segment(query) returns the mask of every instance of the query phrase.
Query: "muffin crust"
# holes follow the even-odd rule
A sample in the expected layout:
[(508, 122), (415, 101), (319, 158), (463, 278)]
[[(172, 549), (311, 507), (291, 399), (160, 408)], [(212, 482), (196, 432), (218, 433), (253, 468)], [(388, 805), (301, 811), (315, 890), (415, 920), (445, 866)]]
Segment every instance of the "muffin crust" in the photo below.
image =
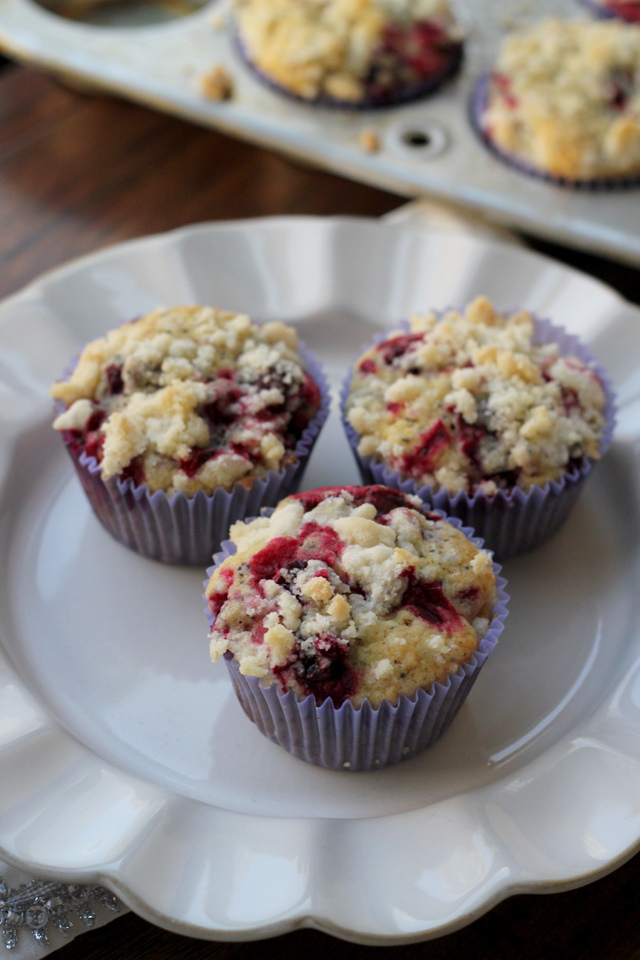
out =
[(536, 345), (532, 342), (534, 327), (532, 316), (525, 311), (505, 316), (498, 313), (488, 299), (480, 296), (461, 313), (452, 310), (439, 317), (434, 313), (412, 318), (410, 333), (398, 332), (366, 352), (356, 363), (345, 407), (346, 418), (359, 436), (358, 452), (362, 456), (373, 455), (404, 479), (412, 479), (420, 486), (457, 492), (493, 494), (499, 489), (530, 488), (560, 477), (587, 457), (598, 459), (598, 444), (604, 428), (605, 393), (595, 373), (577, 358), (560, 356), (556, 344)]
[(453, 55), (459, 55), (461, 43), (447, 0), (236, 0), (236, 13), (240, 39), (248, 59), (268, 78), (282, 88), (299, 97), (310, 100), (325, 98), (357, 104), (367, 97), (383, 100), (399, 88), (415, 85), (444, 71)]
[(160, 309), (114, 330), (85, 347), (70, 378), (54, 384), (50, 393), (67, 408), (53, 422), (69, 445), (75, 445), (100, 462), (103, 479), (118, 476), (172, 494), (181, 490), (189, 497), (201, 490), (208, 494), (218, 487), (229, 489), (238, 481), (246, 483), (293, 462), (296, 441), (319, 408), (319, 389), (304, 370), (298, 351), (295, 329), (278, 322), (257, 326), (247, 316), (198, 305)]
[(546, 19), (535, 25), (514, 33), (505, 39), (490, 81), (488, 101), (480, 122), (485, 135), (500, 151), (555, 177), (578, 181), (640, 175), (640, 27), (613, 20), (592, 22)]
[(349, 699), (355, 707), (367, 699), (374, 707), (385, 699), (392, 703), (456, 672), (460, 664), (469, 659), (487, 632), (496, 600), (496, 584), (490, 555), (436, 513), (428, 513), (418, 499), (381, 486), (325, 488), (288, 497), (280, 503), (271, 517), (233, 525), (230, 535), (238, 550), (214, 571), (205, 593), (215, 622), (209, 639), (212, 660), (233, 653), (242, 674), (259, 677), (264, 685), (278, 684), (281, 691), (293, 690), (299, 698), (312, 694), (319, 704), (330, 697), (336, 706)]

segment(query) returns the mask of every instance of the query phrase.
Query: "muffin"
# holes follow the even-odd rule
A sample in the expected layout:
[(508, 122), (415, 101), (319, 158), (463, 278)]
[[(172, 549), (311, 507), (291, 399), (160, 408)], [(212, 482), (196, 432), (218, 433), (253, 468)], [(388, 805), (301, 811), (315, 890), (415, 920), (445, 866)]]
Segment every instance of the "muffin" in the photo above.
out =
[(462, 55), (462, 41), (447, 0), (235, 0), (238, 46), (243, 57), (262, 79), (280, 91), (309, 102), (346, 107), (369, 107), (398, 103), (425, 95), (458, 70)]
[(278, 322), (256, 325), (247, 316), (204, 306), (181, 306), (153, 311), (86, 345), (70, 374), (50, 388), (58, 411), (53, 426), (61, 434), (100, 521), (119, 541), (147, 556), (169, 562), (205, 564), (210, 559), (232, 521), (279, 499), (298, 483), (312, 445), (328, 410), (328, 394), (321, 370), (311, 356), (299, 347), (295, 330)]
[(426, 510), (419, 499), (382, 486), (357, 487), (349, 486), (314, 490), (286, 497), (270, 515), (232, 526), (231, 537), (237, 551), (214, 568), (205, 593), (211, 626), (210, 647), (212, 661), (225, 655), (242, 705), (263, 733), (303, 759), (326, 766), (362, 769), (389, 764), (420, 751), (444, 731), (465, 697), (481, 663), (495, 643), (504, 618), (504, 594), (498, 599), (497, 571), (488, 552), (437, 513)]
[(640, 22), (640, 0), (580, 0), (585, 6), (600, 16), (607, 17), (618, 17), (629, 22), (635, 23)]
[(587, 349), (553, 325), (535, 320), (527, 311), (500, 315), (486, 297), (478, 297), (464, 310), (413, 317), (409, 332), (396, 331), (369, 349), (357, 360), (343, 391), (343, 419), (365, 481), (383, 482), (408, 492), (417, 492), (426, 502), (463, 519), (502, 557), (528, 549), (549, 536), (567, 514), (555, 502), (561, 494), (566, 509), (592, 466), (610, 442), (613, 400)]
[(529, 173), (537, 174), (561, 184), (610, 187), (635, 182), (640, 175), (640, 28), (614, 20), (590, 22), (548, 19), (510, 35), (504, 40), (495, 68), (489, 76), (482, 79), (475, 95), (474, 110), (475, 121), (487, 145), (505, 159)]

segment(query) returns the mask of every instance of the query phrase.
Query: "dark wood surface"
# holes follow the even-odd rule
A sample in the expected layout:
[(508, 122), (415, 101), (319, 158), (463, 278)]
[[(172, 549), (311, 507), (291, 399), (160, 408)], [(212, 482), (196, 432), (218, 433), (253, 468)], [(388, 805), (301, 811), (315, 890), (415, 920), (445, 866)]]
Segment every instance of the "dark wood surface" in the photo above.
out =
[[(399, 197), (295, 164), (275, 154), (118, 100), (81, 95), (28, 68), (9, 66), (0, 73), (0, 297), (12, 293), (44, 271), (72, 258), (118, 241), (195, 222), (279, 214), (339, 214), (379, 216), (403, 204)], [(313, 960), (324, 960), (326, 955), (359, 960), (376, 952), (400, 960), (438, 960), (454, 956), (458, 960), (530, 960), (542, 958), (640, 960), (640, 925), (638, 921), (640, 854), (607, 877), (570, 892), (512, 897), (461, 931), (428, 942), (407, 947), (367, 948), (339, 941), (318, 932), (305, 930), (272, 940), (235, 944), (207, 942), (167, 933), (130, 914), (76, 940), (55, 954), (62, 960), (155, 960), (215, 958), (222, 960), (278, 959), (301, 955)], [(581, 253), (531, 241), (531, 245), (610, 283), (630, 299), (640, 302), (639, 272)]]

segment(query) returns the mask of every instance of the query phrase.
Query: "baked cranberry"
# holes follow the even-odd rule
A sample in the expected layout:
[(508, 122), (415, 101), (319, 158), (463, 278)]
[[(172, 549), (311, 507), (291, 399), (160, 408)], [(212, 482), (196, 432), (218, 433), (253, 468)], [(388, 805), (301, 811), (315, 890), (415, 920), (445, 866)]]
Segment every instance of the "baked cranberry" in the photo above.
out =
[(124, 388), (124, 383), (122, 375), (122, 366), (114, 363), (107, 366), (105, 370), (105, 374), (107, 381), (109, 395), (116, 395), (121, 394)]
[(422, 342), (424, 335), (421, 333), (408, 335), (400, 335), (384, 342), (379, 345), (377, 349), (382, 355), (384, 363), (388, 365), (392, 364), (394, 360), (403, 355), (409, 350), (414, 343)]
[(131, 479), (135, 485), (140, 485), (145, 482), (146, 476), (144, 466), (144, 460), (142, 456), (138, 456), (131, 460), (131, 462), (125, 467), (120, 476), (121, 480)]
[(437, 467), (437, 463), (441, 454), (452, 442), (452, 435), (442, 420), (438, 419), (432, 427), (420, 435), (418, 446), (412, 451), (405, 454), (401, 457), (401, 469), (404, 474), (419, 479), (428, 473), (433, 473)]
[(487, 435), (487, 431), (484, 427), (474, 424), (470, 424), (465, 421), (461, 414), (458, 414), (456, 418), (456, 431), (459, 438), (459, 448), (461, 452), (477, 469), (481, 469), (480, 454), (480, 444)]
[(640, 22), (640, 5), (634, 0), (607, 0), (606, 5), (607, 9), (628, 21), (636, 22)]
[(212, 449), (201, 449), (195, 448), (188, 457), (180, 459), (178, 462), (179, 469), (183, 471), (189, 478), (193, 478), (207, 461), (211, 459), (215, 456), (216, 451)]
[(280, 667), (276, 667), (274, 671), (284, 692), (288, 689), (289, 681), (294, 678), (304, 696), (312, 694), (318, 706), (330, 698), (337, 707), (350, 697), (357, 691), (358, 675), (350, 661), (345, 644), (339, 642), (337, 637), (330, 635), (322, 635), (314, 639), (314, 652), (310, 653), (295, 645), (293, 662)]
[(377, 373), (378, 367), (374, 360), (370, 358), (365, 358), (359, 365), (358, 369), (360, 373), (364, 375), (372, 374)]
[(103, 457), (104, 435), (100, 430), (91, 430), (86, 435), (84, 439), (84, 450), (88, 457), (93, 457), (99, 462), (101, 462)]
[(244, 392), (240, 387), (231, 385), (229, 381), (224, 380), (219, 386), (219, 395), (213, 400), (203, 406), (202, 411), (203, 416), (207, 419), (214, 425), (228, 425), (234, 422), (237, 418), (236, 412), (229, 409), (243, 397)]
[(413, 23), (407, 27), (397, 23), (391, 23), (385, 29), (381, 45), (375, 53), (374, 61), (367, 80), (367, 91), (372, 98), (383, 101), (404, 89), (419, 85), (432, 78), (436, 78), (443, 74), (461, 52), (461, 43), (452, 40), (440, 25), (430, 19)]
[(472, 603), (478, 600), (480, 592), (478, 586), (470, 586), (456, 593), (457, 600), (462, 603)]
[(511, 79), (508, 75), (497, 72), (492, 73), (492, 80), (494, 84), (498, 89), (505, 104), (509, 109), (515, 109), (518, 105), (518, 101), (511, 91)]
[(336, 531), (332, 527), (320, 525), (314, 522), (308, 522), (301, 527), (298, 536), (302, 542), (301, 549), (307, 559), (315, 559), (321, 561), (332, 567), (345, 548)]
[(294, 537), (276, 537), (269, 541), (262, 550), (258, 551), (252, 558), (250, 562), (251, 576), (255, 587), (262, 581), (276, 579), (278, 572), (297, 557), (299, 544)]
[(517, 486), (518, 479), (521, 473), (521, 468), (515, 468), (517, 469), (503, 471), (484, 477), (483, 479), (494, 482), (499, 489), (511, 490)]
[(460, 630), (464, 627), (464, 620), (458, 613), (443, 592), (441, 582), (428, 582), (415, 577), (413, 570), (409, 567), (401, 576), (409, 579), (399, 607), (408, 609), (412, 614), (450, 633)]
[(305, 380), (297, 395), (291, 399), (290, 406), (294, 407), (291, 418), (290, 427), (296, 441), (319, 410), (321, 398), (319, 388), (309, 375), (305, 373)]
[(561, 397), (564, 410), (566, 415), (570, 416), (575, 412), (581, 413), (583, 408), (579, 401), (578, 395), (575, 389), (563, 386), (561, 388)]

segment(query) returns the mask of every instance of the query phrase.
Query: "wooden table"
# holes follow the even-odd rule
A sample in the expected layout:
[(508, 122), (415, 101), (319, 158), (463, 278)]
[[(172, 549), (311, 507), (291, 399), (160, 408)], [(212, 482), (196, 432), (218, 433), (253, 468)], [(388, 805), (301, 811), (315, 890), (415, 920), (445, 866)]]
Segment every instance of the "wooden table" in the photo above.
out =
[[(0, 73), (0, 297), (13, 293), (42, 272), (71, 258), (114, 242), (199, 221), (281, 214), (342, 214), (379, 216), (403, 204), (402, 198), (294, 164), (274, 154), (144, 109), (104, 97), (87, 97), (60, 86), (32, 69), (10, 66)], [(640, 881), (639, 854), (608, 877), (574, 891), (560, 894), (515, 896), (459, 932), (418, 945), (383, 949), (377, 953), (403, 960), (438, 960), (455, 956), (456, 960), (546, 960), (550, 958), (640, 960), (640, 926), (636, 914)], [(374, 949), (341, 942), (321, 933), (305, 930), (272, 940), (234, 944), (204, 942), (165, 932), (130, 914), (83, 936), (56, 953), (60, 960), (171, 960), (266, 958), (272, 960), (298, 955), (314, 960), (328, 955), (359, 960), (374, 956)], [(532, 242), (533, 246), (605, 280), (640, 304), (639, 272), (586, 255)]]

